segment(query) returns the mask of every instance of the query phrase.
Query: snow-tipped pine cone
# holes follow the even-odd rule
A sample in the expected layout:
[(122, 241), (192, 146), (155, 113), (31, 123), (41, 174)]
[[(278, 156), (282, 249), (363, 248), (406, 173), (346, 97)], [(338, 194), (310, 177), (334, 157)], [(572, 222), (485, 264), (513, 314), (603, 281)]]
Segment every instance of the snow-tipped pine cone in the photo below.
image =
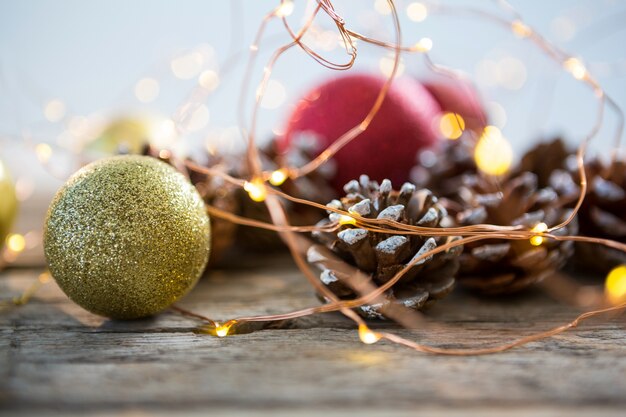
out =
[[(307, 255), (309, 262), (321, 270), (319, 281), (341, 299), (353, 299), (359, 296), (351, 287), (345, 284), (345, 266), (355, 268), (370, 276), (372, 284), (379, 286), (387, 282), (416, 257), (445, 243), (458, 239), (458, 237), (435, 237), (410, 234), (388, 234), (372, 232), (357, 226), (344, 225), (334, 232), (315, 232), (312, 237), (320, 244), (311, 246)], [(396, 192), (388, 179), (379, 184), (363, 175), (359, 181), (353, 180), (343, 187), (347, 195), (328, 204), (332, 208), (349, 211), (358, 217), (377, 219), (389, 219), (405, 224), (429, 227), (441, 227), (441, 223), (448, 220), (446, 210), (438, 203), (438, 199), (427, 189), (418, 189), (412, 184), (406, 183)], [(453, 288), (458, 267), (458, 258), (463, 246), (458, 246), (418, 261), (384, 296), (386, 301), (382, 303), (365, 305), (355, 309), (359, 314), (368, 318), (384, 318), (386, 311), (399, 305), (418, 310), (447, 295)], [(328, 218), (321, 221), (320, 226), (339, 221), (338, 213), (330, 212)], [(333, 260), (323, 254), (326, 248), (337, 257)]]

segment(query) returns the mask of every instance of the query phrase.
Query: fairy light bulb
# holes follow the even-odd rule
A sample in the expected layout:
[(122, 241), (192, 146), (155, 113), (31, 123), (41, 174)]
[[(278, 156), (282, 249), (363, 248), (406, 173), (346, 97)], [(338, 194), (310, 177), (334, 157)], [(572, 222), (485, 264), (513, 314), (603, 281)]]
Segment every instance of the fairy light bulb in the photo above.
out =
[(563, 62), (563, 66), (566, 71), (570, 72), (575, 79), (580, 80), (586, 78), (587, 74), (587, 69), (580, 59), (574, 57), (570, 57)]
[(446, 113), (440, 118), (439, 125), (439, 129), (442, 135), (446, 138), (451, 140), (455, 140), (459, 138), (462, 134), (465, 128), (465, 121), (459, 114), (455, 113)]
[(22, 252), (25, 248), (26, 242), (24, 237), (20, 234), (12, 234), (7, 237), (6, 242), (7, 247), (10, 251), (14, 253), (18, 253)]
[(216, 322), (215, 325), (215, 332), (216, 336), (222, 338), (227, 336), (232, 325), (233, 324), (228, 324), (228, 322), (223, 324)]
[(35, 146), (35, 152), (38, 159), (41, 163), (47, 163), (48, 161), (52, 155), (52, 149), (49, 144), (44, 143), (40, 143)]
[(417, 2), (413, 2), (408, 5), (406, 12), (409, 19), (415, 22), (421, 22), (426, 19), (428, 15), (428, 11), (427, 7), (423, 3)]
[(415, 44), (414, 49), (419, 52), (424, 52), (422, 53), (428, 52), (432, 49), (433, 45), (433, 43), (431, 39), (426, 37), (421, 39)]
[(510, 144), (502, 135), (499, 129), (494, 126), (486, 126), (482, 135), (477, 144), (474, 151), (474, 158), (479, 170), (488, 175), (499, 176), (508, 172), (513, 160), (513, 152)]
[(364, 343), (367, 344), (373, 344), (377, 342), (381, 339), (381, 336), (378, 334), (369, 329), (365, 324), (360, 324), (358, 329), (359, 335), (360, 340)]
[(511, 23), (511, 28), (515, 36), (519, 38), (525, 38), (531, 35), (532, 31), (529, 26), (526, 25), (526, 24), (519, 20), (516, 20)]
[(346, 215), (341, 215), (339, 218), (339, 224), (342, 225), (356, 225), (356, 219), (353, 217)]
[(605, 283), (605, 293), (609, 302), (615, 305), (626, 301), (626, 265), (620, 265), (611, 270), (608, 274)]
[(279, 186), (283, 184), (286, 180), (288, 176), (286, 170), (284, 169), (278, 169), (280, 170), (273, 171), (270, 175), (269, 181), (272, 185), (277, 186)]
[(267, 195), (266, 187), (262, 179), (256, 178), (251, 181), (246, 181), (244, 184), (244, 189), (248, 194), (251, 199), (256, 202), (260, 202), (264, 201)]
[(277, 9), (275, 14), (279, 17), (285, 17), (290, 15), (293, 13), (294, 7), (293, 1), (289, 0), (285, 0), (287, 1), (282, 2), (280, 6)]
[[(531, 231), (534, 233), (543, 233), (547, 231), (548, 227), (545, 223), (541, 222), (536, 225)], [(534, 246), (539, 246), (543, 243), (544, 239), (541, 235), (537, 235), (530, 238), (530, 244)]]

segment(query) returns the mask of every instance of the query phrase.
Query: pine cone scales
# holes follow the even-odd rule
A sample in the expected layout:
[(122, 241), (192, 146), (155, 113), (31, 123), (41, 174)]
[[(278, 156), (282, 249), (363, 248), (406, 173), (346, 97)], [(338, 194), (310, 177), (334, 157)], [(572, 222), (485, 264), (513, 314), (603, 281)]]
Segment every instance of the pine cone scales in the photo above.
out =
[[(344, 282), (350, 266), (371, 275), (372, 284), (379, 285), (386, 283), (415, 258), (455, 238), (376, 233), (361, 228), (344, 225), (336, 233), (318, 232), (312, 234), (315, 240), (325, 246), (315, 245), (308, 250), (308, 261), (321, 270), (320, 281), (341, 299), (353, 299), (359, 295)], [(425, 189), (417, 190), (413, 184), (405, 183), (399, 191), (393, 190), (390, 180), (384, 180), (380, 185), (363, 175), (359, 181), (353, 180), (344, 187), (347, 195), (340, 200), (333, 200), (328, 206), (348, 211), (356, 217), (393, 220), (401, 223), (429, 227), (438, 227), (447, 217), (447, 213), (430, 191)], [(418, 310), (449, 293), (454, 286), (454, 276), (458, 268), (457, 258), (463, 247), (457, 247), (418, 261), (385, 295), (386, 301), (380, 304), (362, 306), (356, 311), (366, 318), (385, 318), (385, 312), (397, 305)], [(339, 221), (340, 216), (332, 211), (328, 218), (321, 221), (319, 226)], [(325, 247), (337, 256), (333, 258), (325, 253)]]
[[(581, 234), (587, 236), (606, 238), (626, 243), (626, 160), (616, 159), (609, 164), (605, 164), (596, 159), (588, 163), (585, 167), (589, 186), (585, 201), (579, 212)], [(617, 265), (626, 263), (626, 254), (621, 251), (599, 245), (584, 243), (578, 243), (576, 247), (577, 259), (587, 267), (604, 274)]]
[[(478, 175), (464, 177), (464, 186), (459, 189), (455, 203), (448, 203), (458, 225), (465, 226), (485, 223), (489, 224), (534, 227), (539, 224), (554, 225), (564, 221), (572, 211), (563, 207), (562, 196), (550, 187), (539, 189), (536, 174), (524, 172), (503, 181), (500, 185), (492, 179)], [(458, 278), (465, 286), (487, 294), (498, 294), (515, 292), (543, 279), (562, 267), (573, 251), (573, 242), (561, 242), (545, 239), (536, 246), (529, 240), (487, 240), (468, 243), (460, 259), (460, 272)], [(563, 235), (577, 233), (577, 225), (575, 221), (553, 233)]]

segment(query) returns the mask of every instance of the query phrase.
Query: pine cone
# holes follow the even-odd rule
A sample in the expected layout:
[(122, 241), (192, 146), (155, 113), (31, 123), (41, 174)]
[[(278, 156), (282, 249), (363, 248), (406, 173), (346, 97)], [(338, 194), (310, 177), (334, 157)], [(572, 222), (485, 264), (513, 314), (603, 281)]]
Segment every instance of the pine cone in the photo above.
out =
[(419, 187), (427, 188), (441, 198), (453, 196), (458, 189), (462, 184), (463, 175), (477, 173), (477, 168), (473, 158), (473, 154), (474, 144), (470, 136), (464, 135), (456, 140), (446, 140), (441, 142), (436, 149), (422, 150), (418, 156), (418, 164), (411, 170), (411, 181)]
[[(499, 183), (493, 178), (484, 177), (479, 174), (464, 177), (464, 185), (459, 189), (454, 202), (448, 202), (447, 206), (455, 216), (456, 222), (459, 226), (482, 224), (509, 225), (521, 225), (532, 228), (541, 223), (551, 226), (564, 221), (572, 211), (564, 206), (570, 201), (549, 187), (539, 189), (537, 176), (530, 172), (522, 172), (513, 175)], [(536, 247), (528, 240), (487, 240), (474, 242), (467, 244), (460, 258), (461, 267), (458, 279), (464, 286), (486, 294), (512, 293), (522, 289), (547, 277), (562, 267), (573, 251), (573, 242), (567, 241), (562, 242), (545, 239)], [(558, 235), (577, 234), (577, 225), (575, 221), (565, 227), (552, 233)]]
[[(465, 135), (454, 141), (445, 141), (434, 154), (422, 153), (419, 161), (423, 164), (414, 169), (412, 178), (443, 196), (441, 202), (453, 216), (458, 226), (481, 224), (512, 225), (524, 225), (531, 228), (540, 223), (550, 226), (565, 220), (570, 212), (567, 208), (578, 197), (578, 188), (567, 168), (569, 155), (561, 139), (541, 143), (523, 156), (520, 166), (511, 174), (499, 182), (496, 178), (485, 176), (480, 173), (473, 159), (474, 145), (471, 137)], [(497, 294), (514, 292), (542, 279), (561, 267), (573, 250), (572, 242), (558, 242), (545, 240), (540, 246), (532, 246), (530, 241), (484, 240), (465, 245), (464, 251), (460, 258), (460, 271), (456, 279), (465, 286), (487, 294)], [(574, 223), (556, 233), (573, 235), (578, 228)]]
[[(585, 163), (585, 169), (588, 186), (586, 195), (578, 215), (580, 234), (584, 236), (606, 238), (626, 243), (626, 159), (616, 159), (608, 165), (597, 158)], [(568, 150), (559, 138), (550, 142), (540, 144), (525, 156), (521, 163), (521, 168), (531, 170), (538, 174), (540, 182), (544, 181), (557, 190), (560, 194), (570, 196), (572, 207), (580, 192), (578, 167), (574, 151)], [(572, 264), (577, 268), (581, 268), (599, 273), (603, 276), (611, 269), (626, 262), (626, 256), (624, 252), (601, 245), (588, 243), (575, 242), (575, 255), (572, 259)]]
[[(288, 179), (279, 187), (284, 192), (295, 197), (323, 204), (335, 197), (334, 191), (329, 184), (333, 169), (332, 164), (325, 164), (309, 175), (294, 180)], [(282, 155), (277, 153), (274, 141), (266, 148), (260, 152), (263, 171), (273, 171), (282, 166), (290, 166), (301, 167), (310, 161), (317, 147), (314, 136), (303, 134), (293, 140), (289, 153)], [(272, 251), (284, 248), (284, 244), (277, 233), (271, 231), (255, 228), (243, 227), (239, 229), (238, 240), (243, 246), (255, 251)], [(283, 201), (291, 225), (311, 225), (319, 221), (323, 216), (323, 212), (319, 210), (306, 205), (294, 204), (288, 201)], [(242, 190), (238, 193), (243, 216), (266, 222), (271, 222), (271, 217), (264, 203), (251, 200), (246, 192)], [(249, 177), (247, 164), (243, 160), (237, 175), (242, 178)]]
[[(626, 159), (616, 159), (608, 164), (595, 159), (585, 165), (588, 184), (588, 192), (579, 213), (580, 230), (582, 235), (587, 236), (604, 238), (626, 243)], [(576, 243), (576, 260), (578, 265), (605, 275), (609, 270), (621, 264), (626, 264), (626, 256), (624, 252), (601, 245), (585, 243)]]
[[(309, 262), (321, 270), (320, 281), (341, 299), (355, 299), (358, 295), (344, 281), (346, 266), (354, 267), (371, 276), (372, 283), (378, 286), (387, 282), (416, 256), (431, 250), (439, 245), (458, 238), (373, 233), (361, 228), (344, 225), (334, 233), (316, 232), (312, 237), (321, 244), (310, 247), (307, 255)], [(344, 186), (347, 195), (339, 200), (334, 200), (327, 206), (357, 213), (361, 217), (376, 219), (390, 219), (406, 224), (433, 227), (438, 227), (447, 217), (446, 211), (438, 202), (437, 198), (427, 189), (417, 190), (413, 184), (405, 183), (398, 192), (393, 190), (390, 180), (384, 180), (380, 185), (366, 176), (361, 176), (360, 181), (353, 180)], [(386, 311), (399, 305), (418, 310), (447, 295), (454, 287), (454, 277), (458, 268), (458, 256), (462, 250), (460, 246), (419, 261), (385, 295), (385, 303), (362, 306), (355, 310), (361, 315), (368, 318), (384, 318)], [(338, 215), (331, 212), (327, 219), (320, 221), (319, 226), (338, 221)], [(323, 245), (339, 258), (334, 259), (324, 254)]]

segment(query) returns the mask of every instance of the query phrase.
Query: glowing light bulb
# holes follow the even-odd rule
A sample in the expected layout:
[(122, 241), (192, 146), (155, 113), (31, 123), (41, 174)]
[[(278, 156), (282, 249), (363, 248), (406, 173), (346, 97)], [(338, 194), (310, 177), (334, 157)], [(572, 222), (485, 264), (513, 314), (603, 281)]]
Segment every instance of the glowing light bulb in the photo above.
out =
[[(541, 222), (536, 225), (531, 231), (535, 233), (543, 233), (547, 231), (548, 227), (545, 223)], [(535, 246), (539, 246), (543, 243), (544, 239), (542, 236), (538, 235), (530, 238), (530, 241), (531, 245)]]
[(49, 160), (52, 155), (52, 149), (49, 145), (44, 143), (40, 143), (35, 146), (35, 152), (37, 156), (37, 157), (41, 163), (45, 163)]
[(272, 185), (276, 186), (280, 186), (281, 185), (286, 181), (287, 177), (287, 173), (285, 169), (278, 169), (280, 170), (273, 171), (270, 176), (269, 181)]
[(17, 234), (12, 234), (7, 237), (6, 241), (7, 247), (11, 252), (18, 253), (22, 252), (24, 250), (26, 243), (24, 236)]
[(570, 57), (563, 62), (563, 66), (565, 70), (571, 73), (574, 78), (580, 80), (584, 79), (587, 75), (587, 69), (580, 59), (574, 57)]
[(609, 301), (613, 304), (619, 304), (626, 301), (626, 265), (621, 265), (611, 270), (607, 276), (605, 283), (605, 293)]
[(522, 38), (529, 37), (532, 32), (532, 30), (526, 24), (519, 20), (516, 20), (511, 23), (511, 28), (516, 37)]
[(339, 218), (339, 224), (342, 225), (356, 225), (356, 219), (353, 217), (346, 215), (341, 215)]
[(157, 98), (159, 94), (160, 88), (159, 84), (157, 80), (153, 78), (143, 78), (136, 83), (134, 90), (135, 95), (138, 100), (143, 103), (149, 103), (153, 101)]
[(513, 152), (509, 143), (502, 135), (499, 129), (494, 126), (486, 126), (482, 135), (477, 144), (474, 151), (474, 158), (478, 168), (486, 174), (497, 176), (505, 174), (509, 169), (513, 160)]
[(407, 15), (410, 20), (417, 22), (421, 22), (425, 20), (428, 14), (428, 10), (426, 6), (422, 3), (418, 2), (412, 2), (407, 7)]
[(364, 324), (360, 324), (358, 329), (359, 335), (359, 337), (362, 342), (366, 344), (373, 344), (377, 342), (381, 339), (380, 335), (372, 331)]
[(262, 179), (256, 178), (249, 182), (247, 180), (244, 184), (244, 190), (248, 192), (249, 196), (253, 201), (257, 202), (261, 202), (265, 200), (267, 193), (265, 185)]
[(414, 49), (419, 52), (424, 52), (422, 53), (428, 52), (432, 49), (433, 45), (433, 43), (431, 39), (426, 37), (421, 39), (415, 44)]
[(439, 128), (442, 135), (448, 139), (454, 140), (459, 138), (462, 134), (465, 128), (465, 123), (463, 118), (459, 114), (453, 113), (445, 113), (440, 119), (439, 124)]
[(282, 3), (281, 4), (276, 11), (276, 16), (281, 17), (285, 17), (290, 15), (293, 13), (294, 7), (293, 1), (289, 0), (287, 0)]
[(228, 335), (230, 329), (232, 325), (233, 324), (228, 324), (228, 322), (224, 324), (221, 324), (217, 322), (215, 322), (215, 332), (216, 336), (222, 338)]
[(66, 106), (61, 100), (55, 99), (46, 103), (44, 110), (44, 115), (47, 120), (51, 122), (57, 122), (61, 120), (65, 116), (66, 110)]
[(201, 73), (198, 80), (200, 86), (209, 91), (215, 90), (219, 84), (219, 76), (217, 72), (212, 70), (208, 70)]
[(388, 15), (391, 13), (391, 9), (389, 4), (387, 0), (376, 0), (374, 4), (374, 9), (375, 7), (376, 12), (382, 15)]

